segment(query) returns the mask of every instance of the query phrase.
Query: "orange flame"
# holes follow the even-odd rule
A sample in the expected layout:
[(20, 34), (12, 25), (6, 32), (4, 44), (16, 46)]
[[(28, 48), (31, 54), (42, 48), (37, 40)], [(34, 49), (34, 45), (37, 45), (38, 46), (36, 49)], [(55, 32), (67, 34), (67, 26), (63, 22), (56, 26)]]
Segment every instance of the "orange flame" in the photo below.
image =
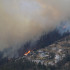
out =
[(30, 53), (30, 49), (29, 51), (24, 54), (24, 55), (28, 55)]

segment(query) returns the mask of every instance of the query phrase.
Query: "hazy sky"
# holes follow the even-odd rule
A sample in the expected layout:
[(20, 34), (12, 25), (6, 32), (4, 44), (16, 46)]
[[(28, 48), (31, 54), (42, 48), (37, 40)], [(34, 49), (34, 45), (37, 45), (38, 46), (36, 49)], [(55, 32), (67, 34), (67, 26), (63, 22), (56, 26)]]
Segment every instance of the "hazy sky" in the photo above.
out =
[(17, 48), (18, 48), (17, 44), (20, 44), (28, 40), (33, 39), (41, 35), (43, 31), (47, 31), (46, 32), (53, 30), (61, 21), (63, 21), (67, 20), (70, 16), (70, 0), (0, 0), (0, 49), (3, 50), (5, 48), (12, 46), (16, 49)]

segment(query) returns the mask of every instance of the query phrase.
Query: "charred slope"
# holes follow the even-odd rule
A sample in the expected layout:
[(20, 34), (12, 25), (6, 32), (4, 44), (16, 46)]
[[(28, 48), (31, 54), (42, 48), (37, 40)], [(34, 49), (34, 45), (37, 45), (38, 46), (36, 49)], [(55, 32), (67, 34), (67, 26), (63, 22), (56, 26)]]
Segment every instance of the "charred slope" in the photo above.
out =
[(21, 46), (21, 47), (18, 51), (20, 56), (23, 56), (23, 53), (27, 52), (29, 50), (37, 50), (41, 48), (45, 48), (44, 47), (54, 43), (54, 42), (63, 38), (69, 35), (70, 35), (70, 32), (66, 32), (62, 34), (59, 34), (61, 33), (57, 30), (53, 30), (55, 31), (52, 31), (47, 34), (46, 33), (39, 38), (39, 40), (38, 40), (33, 44), (32, 45), (31, 41), (27, 42), (26, 44)]

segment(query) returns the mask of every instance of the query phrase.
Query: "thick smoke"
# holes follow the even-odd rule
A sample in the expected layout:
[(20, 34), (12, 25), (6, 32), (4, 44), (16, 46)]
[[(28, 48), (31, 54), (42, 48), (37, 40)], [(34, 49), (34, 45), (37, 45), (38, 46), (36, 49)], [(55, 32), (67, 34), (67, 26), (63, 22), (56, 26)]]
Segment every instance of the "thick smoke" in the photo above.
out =
[[(61, 21), (67, 21), (69, 19), (70, 15), (70, 0), (0, 0), (0, 50), (3, 50), (4, 48), (8, 48), (12, 47), (13, 52), (18, 49), (21, 45), (23, 43), (24, 43), (29, 40), (36, 40), (43, 32), (47, 32), (47, 33), (55, 28), (59, 25)], [(12, 51), (9, 52), (12, 53)]]

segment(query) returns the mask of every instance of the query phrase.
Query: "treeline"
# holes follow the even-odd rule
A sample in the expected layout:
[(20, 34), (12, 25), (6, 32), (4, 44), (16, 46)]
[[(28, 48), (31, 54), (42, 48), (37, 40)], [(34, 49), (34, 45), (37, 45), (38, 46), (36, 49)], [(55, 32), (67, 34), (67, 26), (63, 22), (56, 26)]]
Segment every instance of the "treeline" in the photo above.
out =
[(63, 60), (59, 62), (54, 66), (48, 65), (49, 66), (41, 65), (41, 63), (38, 63), (38, 64), (34, 62), (30, 61), (26, 59), (22, 59), (16, 60), (10, 59), (10, 60), (5, 62), (4, 64), (0, 65), (0, 70), (70, 70), (70, 55), (68, 53), (67, 55)]
[(40, 38), (37, 42), (36, 46), (39, 46), (36, 48), (43, 48), (54, 43), (54, 42), (64, 38), (65, 37), (70, 35), (70, 32), (68, 31), (62, 34), (59, 34), (61, 33), (57, 30), (53, 30), (55, 31), (52, 31), (47, 34), (46, 33), (40, 37)]
[(0, 65), (0, 70), (46, 70), (47, 69), (46, 66), (42, 65), (40, 64), (42, 63), (37, 64), (33, 62), (29, 61), (25, 59), (24, 60), (21, 59), (16, 61), (9, 60), (11, 61), (4, 63), (6, 64)]

